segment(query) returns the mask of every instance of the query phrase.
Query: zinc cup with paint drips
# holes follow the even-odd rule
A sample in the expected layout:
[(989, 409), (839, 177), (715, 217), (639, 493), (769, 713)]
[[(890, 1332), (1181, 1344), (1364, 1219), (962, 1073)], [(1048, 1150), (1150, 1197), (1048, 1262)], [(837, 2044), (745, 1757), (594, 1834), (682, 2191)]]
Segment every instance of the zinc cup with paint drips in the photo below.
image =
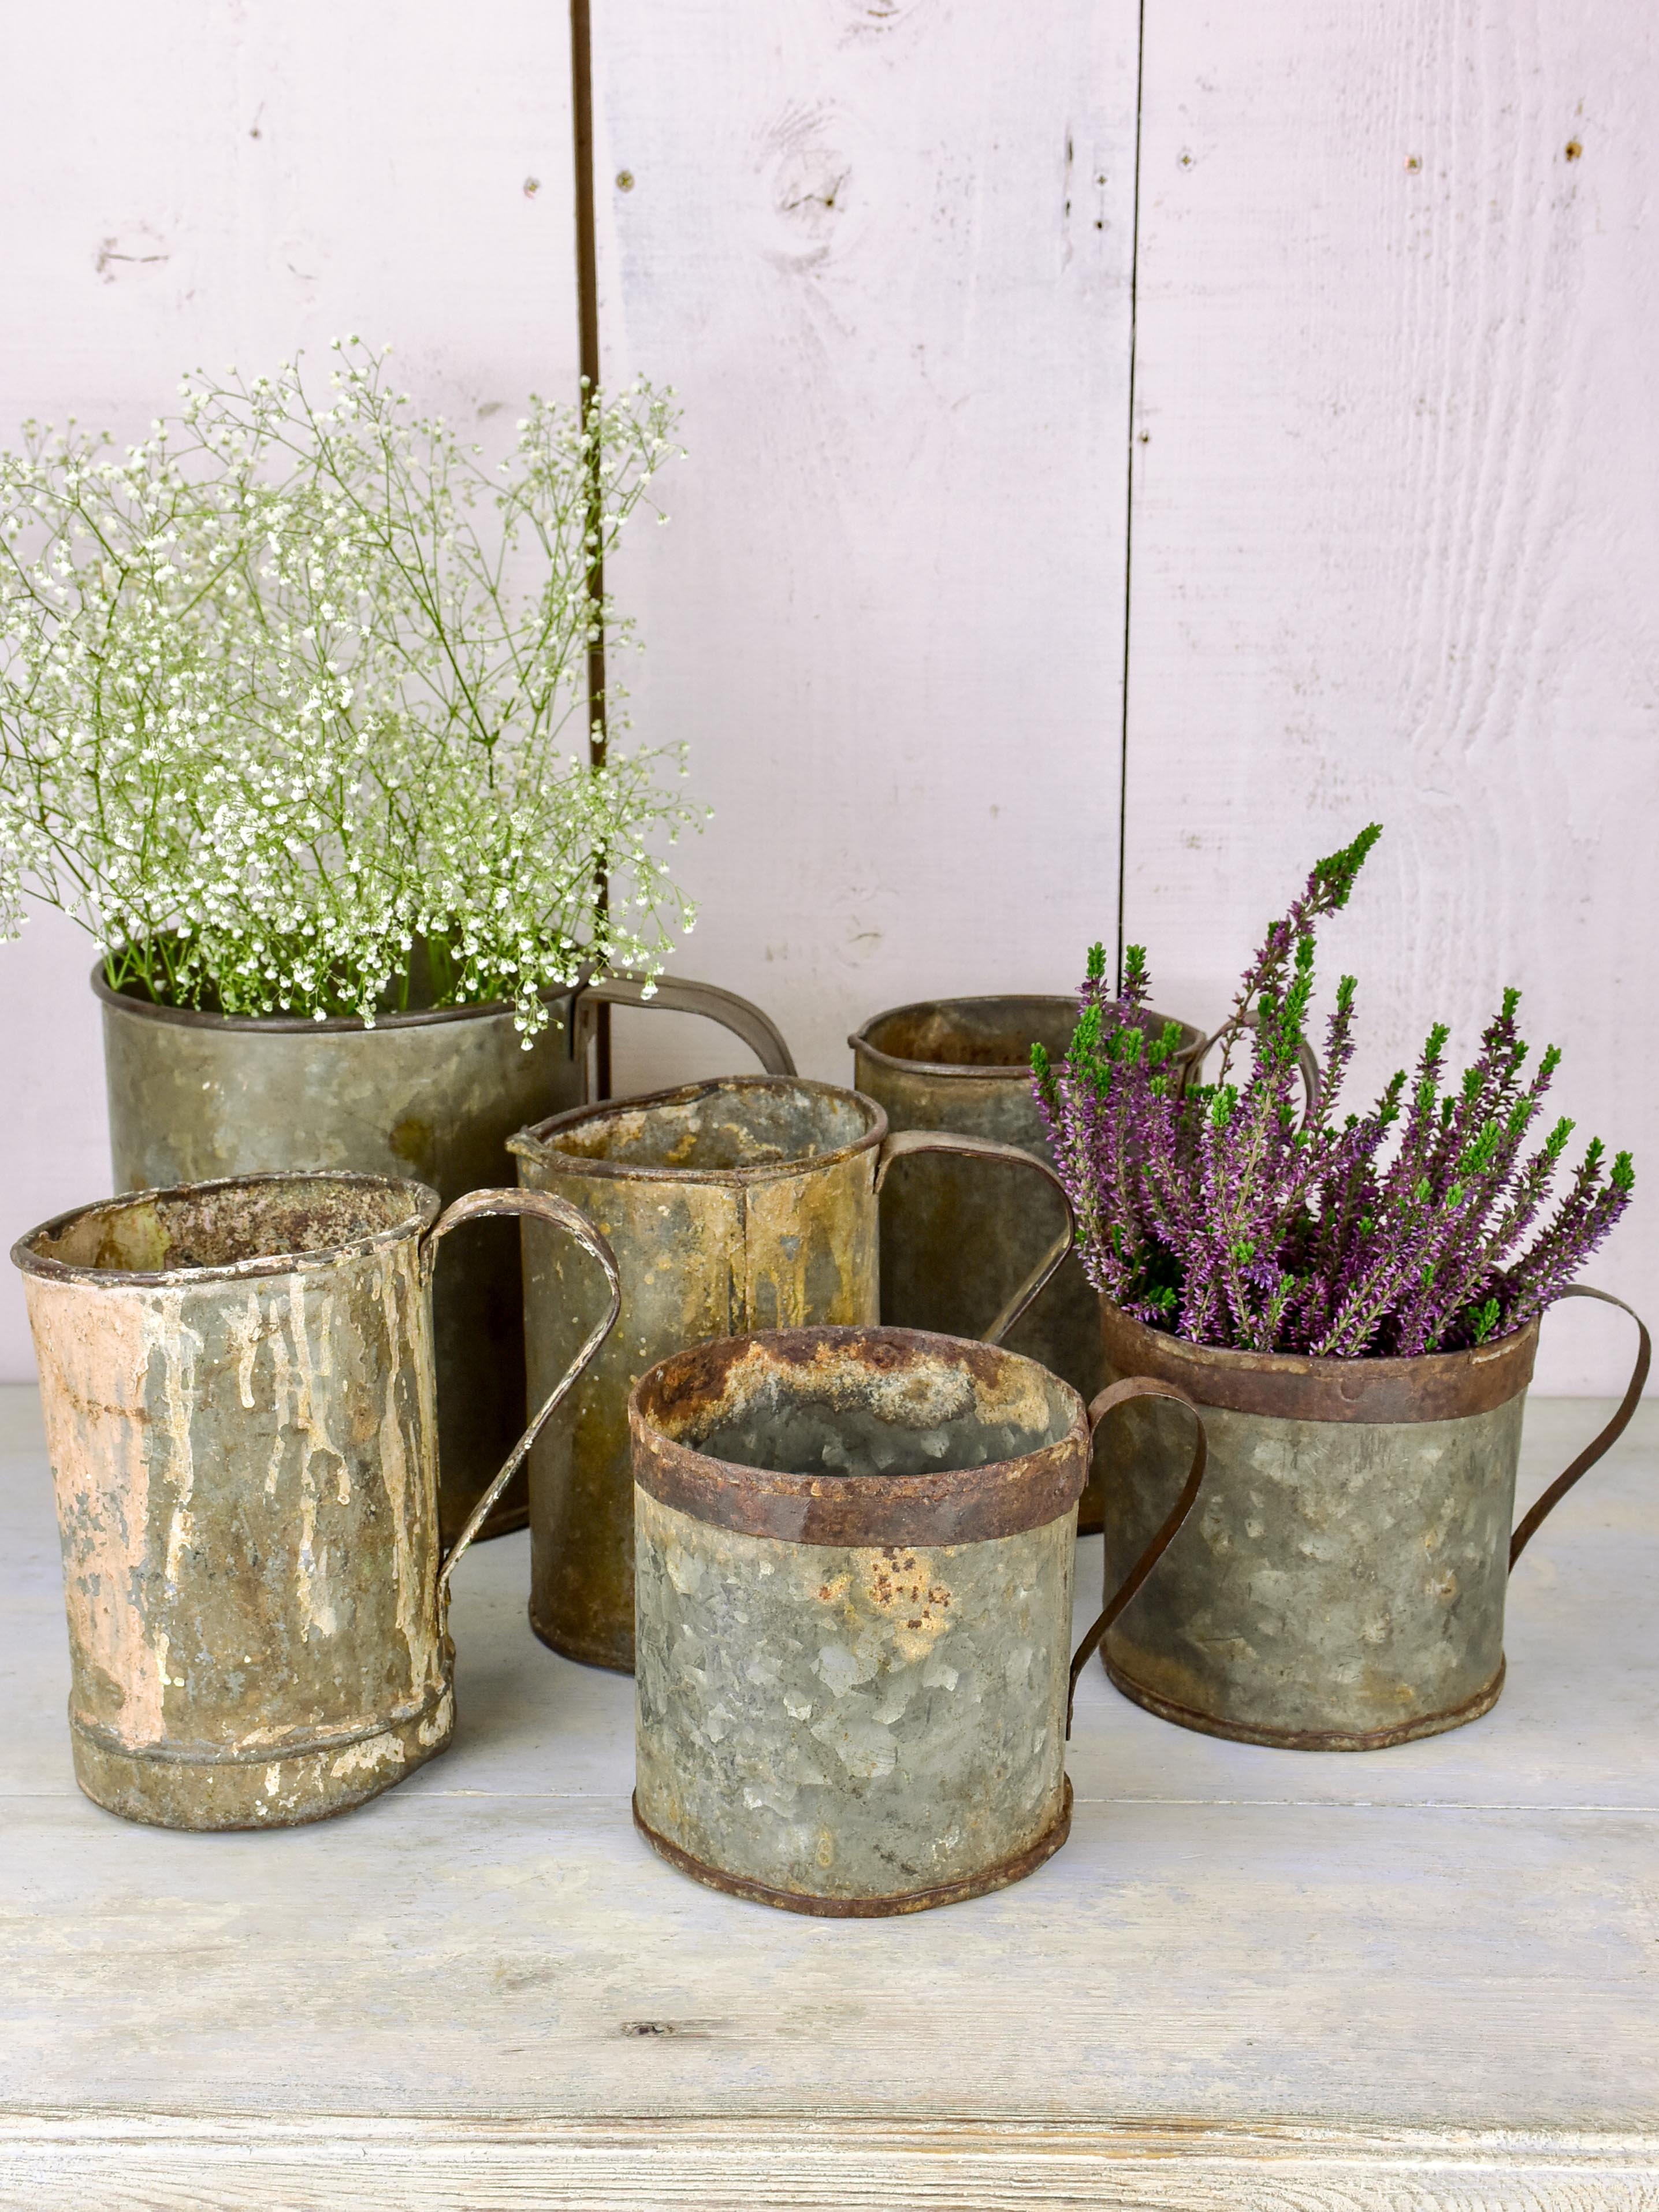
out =
[[(12, 1250), (25, 1281), (58, 1505), (72, 1663), (70, 1718), (76, 1781), (100, 1806), (150, 1825), (192, 1829), (288, 1826), (325, 1817), (374, 1796), (447, 1746), (453, 1729), (453, 1649), (446, 1628), (447, 1580), (549, 1412), (602, 1341), (617, 1311), (615, 1264), (589, 1224), (555, 1198), (513, 1189), (471, 1192), (441, 1215), (437, 1194), (418, 1183), (346, 1174), (252, 1176), (138, 1194), (78, 1209), (30, 1232)], [(532, 1214), (582, 1248), (608, 1285), (592, 1327), (449, 1552), (441, 1559), (431, 1284), (438, 1240), (459, 1224), (489, 1213)]]

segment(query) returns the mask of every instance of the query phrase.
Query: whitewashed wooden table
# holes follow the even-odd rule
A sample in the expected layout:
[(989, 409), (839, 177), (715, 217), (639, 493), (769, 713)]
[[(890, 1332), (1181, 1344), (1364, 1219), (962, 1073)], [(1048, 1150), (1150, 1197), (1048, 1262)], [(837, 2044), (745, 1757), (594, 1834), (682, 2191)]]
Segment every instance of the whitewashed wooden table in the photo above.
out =
[[(845, 1923), (789, 1917), (701, 1889), (653, 1857), (630, 1826), (631, 1684), (558, 1661), (526, 1626), (526, 1538), (482, 1547), (457, 1577), (460, 1723), (454, 1751), (371, 1806), (325, 1826), (275, 1834), (179, 1837), (120, 1823), (76, 1792), (63, 1717), (68, 1674), (55, 1532), (33, 1393), (0, 1392), (0, 2203), (22, 2208), (468, 2208), (799, 2207), (1659, 2205), (1659, 1408), (1652, 1408), (1530, 1548), (1511, 1592), (1509, 1686), (1493, 1715), (1453, 1735), (1366, 1757), (1280, 1753), (1188, 1735), (1140, 1713), (1090, 1670), (1071, 1750), (1077, 1809), (1068, 1846), (1028, 1882), (992, 1898), (908, 1919)], [(1529, 1496), (1591, 1430), (1598, 1407), (1561, 1401), (1532, 1407), (1524, 1477)], [(1098, 1577), (1098, 1540), (1085, 1546), (1085, 1589)]]

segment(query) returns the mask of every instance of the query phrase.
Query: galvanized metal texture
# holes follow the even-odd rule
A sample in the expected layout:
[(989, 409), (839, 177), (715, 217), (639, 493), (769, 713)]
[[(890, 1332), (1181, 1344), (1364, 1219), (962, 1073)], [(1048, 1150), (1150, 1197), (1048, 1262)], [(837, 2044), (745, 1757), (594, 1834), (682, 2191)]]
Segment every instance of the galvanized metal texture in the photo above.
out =
[[(1495, 1702), (1504, 1681), (1503, 1627), (1516, 1463), (1536, 1327), (1499, 1347), (1406, 1362), (1340, 1362), (1352, 1368), (1421, 1369), (1421, 1419), (1408, 1419), (1409, 1374), (1392, 1373), (1344, 1393), (1322, 1363), (1179, 1345), (1109, 1312), (1104, 1322), (1109, 1365), (1121, 1357), (1175, 1382), (1202, 1409), (1210, 1458), (1203, 1504), (1141, 1602), (1108, 1631), (1103, 1651), (1109, 1676), (1127, 1696), (1164, 1717), (1215, 1735), (1293, 1748), (1370, 1749), (1435, 1734), (1476, 1717)], [(1142, 1401), (1117, 1410), (1109, 1425), (1105, 1574), (1109, 1583), (1141, 1544), (1177, 1487), (1189, 1444), (1181, 1419)], [(1635, 1378), (1625, 1407), (1567, 1474), (1574, 1481), (1618, 1433), (1640, 1392)], [(1515, 1535), (1514, 1553), (1566, 1486), (1564, 1477)], [(1495, 1402), (1495, 1377), (1509, 1382), (1511, 1395)], [(1644, 1375), (1648, 1340), (1643, 1329), (1637, 1377)]]
[[(690, 1871), (741, 1893), (823, 1914), (906, 1911), (1003, 1885), (1058, 1846), (1066, 1819), (1063, 1748), (1075, 1518), (1071, 1504), (1046, 1523), (1012, 1511), (1012, 1533), (964, 1542), (884, 1540), (883, 1482), (913, 1483), (922, 1468), (971, 1474), (1060, 1450), (1071, 1457), (1070, 1495), (1080, 1486), (1085, 1439), (1076, 1394), (1030, 1361), (951, 1340), (860, 1328), (761, 1336), (713, 1365), (701, 1351), (675, 1356), (635, 1394), (635, 1434), (703, 1455), (705, 1483), (774, 1495), (778, 1480), (846, 1482), (857, 1503), (844, 1527), (864, 1541), (795, 1542), (707, 1520), (636, 1487), (639, 1633), (635, 1816)], [(908, 1498), (916, 1527), (939, 1526), (939, 1496)]]
[(973, 1876), (921, 1889), (871, 1897), (830, 1898), (779, 1889), (728, 1872), (695, 1857), (653, 1829), (640, 1811), (637, 1791), (631, 1802), (635, 1825), (659, 1855), (682, 1872), (708, 1887), (750, 1901), (813, 1917), (872, 1918), (910, 1914), (981, 1897), (1023, 1880), (1054, 1855), (1069, 1837), (1073, 1804), (1073, 1787), (1068, 1776), (1065, 1778), (1062, 1812), (1054, 1826), (1027, 1850)]
[[(586, 1094), (586, 1054), (575, 1050), (586, 996), (701, 1012), (733, 1030), (758, 1052), (788, 1065), (787, 1051), (763, 1013), (715, 988), (678, 978), (647, 1000), (639, 978), (606, 978), (568, 994), (544, 993), (553, 1021), (526, 1049), (509, 1005), (423, 1009), (379, 1016), (372, 1030), (357, 1019), (228, 1016), (160, 1006), (108, 988), (98, 967), (91, 982), (101, 1003), (115, 1184), (120, 1191), (177, 1185), (247, 1172), (341, 1170), (422, 1180), (447, 1202), (501, 1181), (507, 1139), (530, 1122), (580, 1104)], [(509, 1222), (482, 1227), (445, 1268), (434, 1300), (444, 1469), (440, 1504), (446, 1540), (455, 1537), (518, 1433), (526, 1406), (520, 1237)], [(527, 1508), (523, 1480), (509, 1486), (485, 1534), (523, 1525)]]
[(591, 1227), (544, 1198), (513, 1190), (474, 1194), (440, 1218), (437, 1194), (418, 1183), (337, 1174), (253, 1176), (108, 1200), (47, 1222), (15, 1245), (34, 1334), (59, 1516), (72, 1660), (71, 1737), (77, 1781), (94, 1800), (132, 1820), (190, 1829), (295, 1825), (346, 1809), (399, 1779), (448, 1743), (453, 1715), (443, 1585), (471, 1529), (440, 1567), (430, 1275), (436, 1239), (485, 1211), (536, 1212), (580, 1242), (615, 1275)]
[[(943, 1000), (897, 1007), (875, 1016), (851, 1036), (856, 1088), (880, 1103), (894, 1130), (946, 1129), (1007, 1143), (1047, 1163), (1048, 1140), (1031, 1090), (1030, 1048), (1040, 1041), (1057, 1060), (1065, 1055), (1078, 1015), (1074, 996), (1024, 995)], [(1057, 1205), (1045, 1205), (1009, 1170), (969, 1171), (942, 1159), (908, 1168), (884, 1188), (881, 1203), (882, 1318), (889, 1323), (963, 1336), (979, 1335), (999, 1288), (1029, 1276), (1066, 1219)], [(1097, 1302), (1078, 1255), (1068, 1252), (1048, 1292), (1006, 1335), (1010, 1346), (1063, 1376), (1087, 1403), (1103, 1385)], [(1101, 1526), (1098, 1481), (1091, 1478), (1080, 1508), (1080, 1528), (1086, 1533)], [(1184, 1053), (1202, 1052), (1204, 1032), (1182, 1024)]]
[[(672, 1351), (758, 1329), (874, 1322), (878, 1306), (878, 1189), (887, 1164), (902, 1150), (943, 1148), (974, 1154), (978, 1172), (1008, 1164), (1054, 1179), (1041, 1161), (951, 1133), (920, 1133), (890, 1139), (880, 1107), (849, 1091), (806, 1080), (745, 1077), (700, 1084), (560, 1115), (511, 1139), (523, 1182), (556, 1191), (591, 1214), (617, 1250), (623, 1282), (623, 1316), (614, 1338), (532, 1459), (532, 1621), (538, 1636), (569, 1657), (624, 1670), (633, 1665), (633, 1513), (627, 1399), (639, 1376)], [(562, 1255), (529, 1235), (525, 1245), (527, 1361), (532, 1385), (563, 1359), (583, 1312), (581, 1287), (564, 1281)], [(1047, 1256), (1005, 1311), (1012, 1321), (1065, 1254), (1064, 1242)]]

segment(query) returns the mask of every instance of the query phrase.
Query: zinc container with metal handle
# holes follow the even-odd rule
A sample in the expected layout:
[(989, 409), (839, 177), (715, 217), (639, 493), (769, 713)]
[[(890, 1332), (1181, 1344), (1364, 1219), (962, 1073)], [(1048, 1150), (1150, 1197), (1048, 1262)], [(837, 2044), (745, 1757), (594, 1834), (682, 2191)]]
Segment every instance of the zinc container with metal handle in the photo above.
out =
[[(566, 994), (546, 992), (550, 1022), (526, 1047), (510, 1004), (422, 1008), (382, 1012), (371, 1028), (357, 1018), (242, 1018), (160, 1005), (108, 987), (99, 967), (91, 979), (101, 1005), (115, 1188), (126, 1192), (254, 1172), (342, 1170), (422, 1180), (446, 1203), (502, 1179), (506, 1139), (526, 1123), (587, 1097), (588, 1041), (599, 1004), (646, 1006), (703, 1015), (738, 1034), (769, 1070), (793, 1072), (787, 1048), (766, 1015), (731, 993), (685, 978), (598, 977)], [(519, 1237), (514, 1224), (478, 1227), (436, 1281), (434, 1314), (442, 1448), (441, 1534), (453, 1543), (521, 1426), (526, 1407)], [(501, 1492), (484, 1535), (523, 1525), (526, 1504), (522, 1477)]]
[[(1075, 996), (1024, 994), (920, 1001), (875, 1015), (851, 1036), (854, 1088), (879, 1103), (894, 1129), (947, 1129), (1000, 1141), (1048, 1162), (1050, 1150), (1032, 1091), (1030, 1048), (1040, 1042), (1057, 1062), (1064, 1058), (1079, 1015)], [(954, 1159), (924, 1160), (888, 1181), (881, 1202), (882, 1319), (894, 1326), (975, 1336), (988, 1310), (987, 1282), (1024, 1274), (1047, 1247), (1059, 1225), (1060, 1212), (1009, 1170), (969, 1170)], [(1090, 1400), (1103, 1384), (1096, 1296), (1075, 1254), (1069, 1254), (1043, 1297), (1033, 1304), (1008, 1338), (1011, 1348), (1040, 1362)], [(1080, 1525), (1086, 1533), (1101, 1526), (1098, 1480), (1092, 1476), (1085, 1493)], [(1182, 1024), (1182, 1054), (1201, 1053), (1205, 1033)], [(1164, 1017), (1149, 1013), (1147, 1025), (1161, 1029)]]
[[(701, 1341), (777, 1327), (874, 1322), (878, 1317), (878, 1198), (890, 1166), (915, 1152), (970, 1154), (981, 1172), (1006, 1163), (1054, 1186), (1065, 1225), (1007, 1297), (989, 1333), (993, 1340), (1012, 1324), (1066, 1254), (1071, 1235), (1069, 1206), (1047, 1165), (1010, 1147), (941, 1131), (890, 1134), (881, 1108), (853, 1092), (817, 1081), (750, 1077), (707, 1082), (562, 1115), (511, 1139), (521, 1181), (580, 1206), (610, 1240), (623, 1276), (623, 1318), (593, 1368), (538, 1443), (531, 1461), (532, 1624), (538, 1637), (570, 1658), (625, 1670), (634, 1664), (633, 1516), (627, 1399), (638, 1376), (669, 1352)], [(530, 1226), (523, 1238), (527, 1364), (532, 1393), (564, 1364), (592, 1296), (569, 1273), (566, 1251)], [(969, 1251), (960, 1260), (965, 1272), (979, 1273), (983, 1255)]]
[[(445, 1211), (426, 1186), (360, 1175), (252, 1176), (138, 1194), (79, 1208), (29, 1233), (11, 1253), (23, 1272), (58, 1504), (72, 1666), (70, 1721), (76, 1781), (94, 1801), (131, 1820), (185, 1830), (288, 1826), (324, 1818), (374, 1796), (447, 1746), (453, 1728), (453, 1650), (446, 1628), (448, 1578), (542, 1424), (600, 1345), (619, 1307), (615, 1263), (590, 1224), (556, 1199), (515, 1189), (473, 1191)], [(437, 1244), (453, 1228), (487, 1214), (531, 1216), (596, 1262), (608, 1292), (572, 1359), (441, 1559), (431, 1287)]]
[[(1504, 1682), (1504, 1602), (1510, 1571), (1544, 1516), (1623, 1431), (1649, 1373), (1650, 1341), (1641, 1322), (1636, 1370), (1620, 1411), (1510, 1533), (1522, 1425), (1539, 1324), (1474, 1349), (1405, 1358), (1320, 1359), (1200, 1346), (1149, 1328), (1103, 1302), (1103, 1346), (1109, 1371), (1159, 1376), (1202, 1409), (1211, 1450), (1205, 1502), (1144, 1601), (1106, 1638), (1103, 1656), (1110, 1678), (1126, 1695), (1160, 1717), (1205, 1733), (1288, 1748), (1365, 1751), (1439, 1733), (1477, 1718), (1495, 1705)], [(1184, 1466), (1184, 1433), (1163, 1407), (1136, 1404), (1119, 1416), (1104, 1531), (1108, 1583), (1165, 1512)], [(1581, 1285), (1562, 1294), (1622, 1303)]]
[(713, 1887), (803, 1913), (864, 1917), (909, 1912), (981, 1894), (1027, 1875), (1065, 1842), (1072, 1808), (1063, 1753), (1076, 1675), (1103, 1634), (1135, 1596), (1192, 1508), (1204, 1475), (1202, 1422), (1183, 1486), (1073, 1658), (1070, 1652), (1076, 1517), (1096, 1423), (1128, 1397), (1181, 1395), (1158, 1380), (1127, 1380), (1085, 1410), (1071, 1388), (1037, 1365), (1000, 1349), (917, 1332), (877, 1328), (795, 1330), (716, 1343), (676, 1354), (642, 1379), (631, 1398), (638, 1595), (635, 1820), (658, 1851)]

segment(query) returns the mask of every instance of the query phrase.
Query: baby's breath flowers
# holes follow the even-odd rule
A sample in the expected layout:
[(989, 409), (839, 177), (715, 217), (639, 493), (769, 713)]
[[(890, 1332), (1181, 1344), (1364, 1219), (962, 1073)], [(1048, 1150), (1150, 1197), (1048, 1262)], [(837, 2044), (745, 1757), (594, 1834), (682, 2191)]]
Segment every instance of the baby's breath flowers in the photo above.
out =
[(294, 362), (271, 378), (185, 379), (179, 412), (119, 455), (106, 437), (27, 426), (23, 452), (0, 456), (0, 935), (18, 933), (24, 888), (82, 920), (97, 941), (111, 985), (232, 1014), (374, 1015), (409, 1006), (511, 1001), (526, 1040), (547, 1022), (542, 991), (574, 983), (583, 967), (658, 970), (672, 922), (690, 922), (659, 848), (694, 817), (659, 781), (665, 755), (617, 744), (615, 685), (605, 764), (588, 763), (585, 661), (602, 622), (613, 642), (629, 634), (591, 582), (674, 447), (672, 400), (641, 382), (580, 414), (532, 398), (509, 458), (495, 470), (441, 417), (422, 417), (389, 381), (386, 360), (353, 339), (339, 343), (326, 404), (311, 398)]

